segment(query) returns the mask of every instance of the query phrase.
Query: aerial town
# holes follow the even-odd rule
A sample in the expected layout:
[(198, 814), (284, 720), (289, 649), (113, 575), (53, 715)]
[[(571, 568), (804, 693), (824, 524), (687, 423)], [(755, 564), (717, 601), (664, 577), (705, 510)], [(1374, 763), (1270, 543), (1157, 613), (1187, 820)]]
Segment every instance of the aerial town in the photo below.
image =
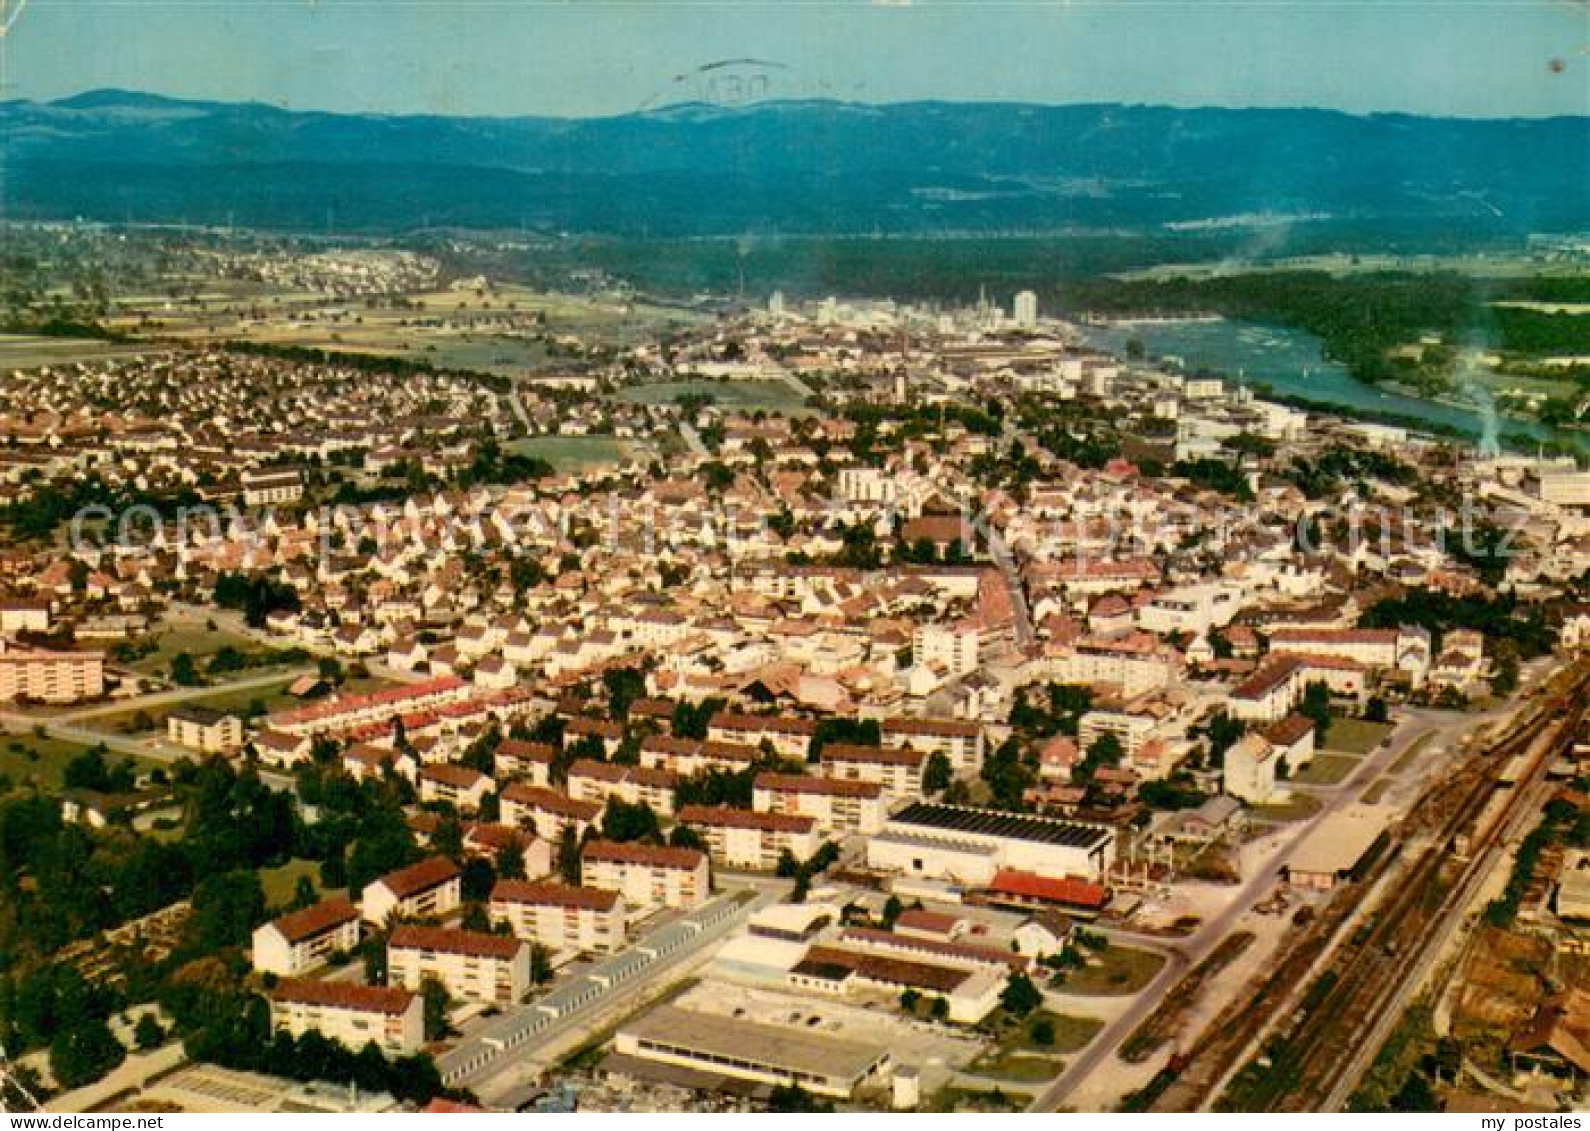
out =
[[(1433, 1110), (1576, 1109), (1590, 1080), (1590, 661), (1590, 476), (1569, 456), (1537, 456), (1284, 403), (1236, 378), (1089, 344), (1082, 315), (1051, 310), (1031, 291), (954, 304), (794, 296), (660, 312), (603, 279), (576, 293), (533, 292), (408, 252), (183, 247), (194, 295), (110, 301), (115, 340), (9, 339), (0, 378), (0, 723), (0, 1025), (10, 1103), (93, 1111)], [(456, 362), (536, 346), (541, 368)], [(400, 337), (404, 353), (337, 345), (343, 334)]]
[(1235, 1112), (1471, 1119), (1466, 1131), (1588, 1131), (1590, 1069), (1590, 4), (1434, 0), (963, 2), (903, 0), (402, 0), (0, 0), (0, 1130), (179, 1131), (215, 1116), (762, 1117), (1062, 1116), (1076, 1123)]

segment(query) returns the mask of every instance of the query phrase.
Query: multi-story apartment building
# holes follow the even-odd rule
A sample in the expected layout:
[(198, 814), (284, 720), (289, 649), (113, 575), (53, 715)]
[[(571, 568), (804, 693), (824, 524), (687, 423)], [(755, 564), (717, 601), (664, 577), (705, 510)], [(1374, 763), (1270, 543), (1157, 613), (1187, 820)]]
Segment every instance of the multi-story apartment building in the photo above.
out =
[(678, 775), (668, 770), (637, 765), (633, 766), (582, 759), (571, 764), (567, 777), (567, 791), (574, 800), (605, 805), (609, 798), (615, 797), (628, 804), (646, 804), (659, 815), (672, 816)]
[(521, 940), (485, 932), (404, 925), (393, 930), (387, 945), (388, 984), (418, 991), (426, 977), (432, 977), (444, 985), (453, 998), (508, 1006), (522, 1001), (530, 987), (530, 946)]
[(829, 777), (764, 773), (754, 778), (753, 807), (760, 812), (788, 814), (813, 818), (823, 833), (874, 833), (882, 827), (887, 815), (882, 785), (874, 782), (841, 780)]
[(545, 788), (550, 786), (551, 767), (557, 756), (556, 750), (551, 744), (510, 739), (499, 744), (494, 753), (495, 775), (501, 780), (522, 779), (534, 786)]
[(450, 763), (438, 763), (423, 766), (416, 772), (421, 802), (440, 801), (450, 803), (461, 812), (470, 813), (477, 811), (487, 795), (493, 790), (494, 780), (482, 772), (466, 766)]
[(731, 772), (740, 772), (755, 763), (762, 753), (754, 746), (731, 742), (703, 741), (665, 736), (650, 736), (642, 741), (640, 749), (640, 764), (647, 767), (665, 769), (684, 778), (709, 769), (721, 769)]
[(461, 872), (457, 865), (444, 857), (437, 856), (390, 873), (366, 885), (361, 896), (361, 913), (365, 921), (381, 926), (395, 918), (424, 918), (441, 916), (458, 908), (461, 902)]
[(577, 800), (556, 790), (532, 786), (524, 783), (514, 783), (501, 792), (500, 819), (508, 825), (522, 828), (533, 827), (537, 835), (550, 841), (558, 840), (565, 828), (573, 828), (575, 836), (583, 836), (585, 830), (599, 818), (604, 807), (602, 803)]
[(71, 703), (100, 696), (104, 691), (104, 653), (88, 651), (59, 651), (27, 647), (0, 638), (0, 702), (24, 699), (47, 703)]
[(185, 706), (173, 710), (167, 717), (168, 739), (176, 744), (206, 753), (224, 752), (241, 747), (243, 740), (243, 728), (241, 719), (235, 715), (200, 706)]
[(884, 744), (897, 747), (911, 747), (930, 753), (944, 753), (956, 772), (974, 773), (980, 770), (984, 755), (984, 739), (982, 726), (975, 722), (959, 719), (898, 717), (884, 720), (881, 729)]
[(710, 893), (710, 872), (706, 854), (693, 849), (632, 844), (598, 840), (587, 844), (582, 851), (582, 880), (589, 887), (621, 893), (627, 906), (636, 907), (664, 906), (690, 909), (704, 902)]
[(624, 944), (625, 908), (623, 898), (617, 892), (550, 882), (511, 880), (498, 880), (490, 894), (490, 915), (494, 922), (507, 924), (516, 937), (535, 941), (554, 950), (614, 952)]
[(326, 963), (337, 952), (351, 953), (360, 941), (360, 909), (346, 900), (330, 899), (280, 917), (257, 928), (252, 935), (252, 965), (255, 971), (285, 977), (295, 976)]
[(684, 806), (677, 815), (678, 820), (700, 832), (706, 841), (713, 859), (731, 867), (771, 870), (777, 865), (780, 855), (787, 850), (798, 860), (808, 859), (820, 845), (816, 821), (810, 817), (754, 811), (721, 806)]
[(905, 798), (918, 799), (923, 793), (923, 773), (928, 753), (915, 747), (869, 746), (842, 744), (824, 744), (820, 754), (821, 771), (828, 776), (839, 780), (873, 782), (882, 785), (886, 802)]
[(791, 717), (751, 715), (720, 711), (709, 720), (708, 739), (758, 748), (765, 739), (778, 756), (803, 761), (807, 757), (812, 739), (816, 732), (816, 723), (810, 719)]
[(423, 1003), (420, 996), (405, 989), (289, 978), (281, 980), (269, 993), (272, 1028), (298, 1037), (312, 1031), (357, 1051), (372, 1042), (387, 1055), (408, 1055), (419, 1051), (423, 1043)]

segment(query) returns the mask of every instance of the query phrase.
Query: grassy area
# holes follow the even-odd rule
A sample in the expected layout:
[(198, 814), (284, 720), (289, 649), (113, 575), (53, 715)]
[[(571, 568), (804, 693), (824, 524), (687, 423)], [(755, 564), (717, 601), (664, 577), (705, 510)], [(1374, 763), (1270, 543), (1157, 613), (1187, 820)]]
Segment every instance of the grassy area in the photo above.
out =
[(1127, 995), (1137, 993), (1151, 981), (1164, 964), (1164, 957), (1158, 953), (1125, 946), (1111, 945), (1096, 956), (1099, 961), (1069, 972), (1059, 989), (1064, 993), (1093, 996)]
[(1333, 717), (1329, 728), (1321, 745), (1323, 749), (1354, 755), (1364, 755), (1374, 748), (1387, 737), (1394, 728), (1391, 724), (1369, 722), (1365, 720)]
[(221, 629), (209, 629), (202, 621), (184, 621), (161, 630), (155, 638), (155, 650), (131, 663), (130, 667), (145, 674), (168, 676), (172, 659), (179, 654), (186, 653), (193, 657), (202, 669), (207, 658), (226, 647), (231, 647), (245, 653), (257, 651), (260, 646), (250, 638)]
[[(32, 734), (0, 736), (0, 776), (9, 779), (11, 789), (35, 787), (44, 792), (55, 792), (61, 788), (61, 779), (66, 765), (89, 747), (82, 744), (50, 737), (40, 738)], [(119, 761), (127, 756), (111, 753), (111, 762)]]
[(1006, 1080), (1017, 1083), (1041, 1083), (1054, 1078), (1063, 1069), (1063, 1062), (1055, 1058), (1007, 1050), (977, 1059), (967, 1071), (993, 1079)]
[(803, 403), (792, 387), (779, 380), (750, 380), (720, 381), (698, 380), (647, 384), (625, 388), (617, 394), (620, 399), (634, 403), (656, 405), (673, 403), (681, 396), (697, 395), (710, 397), (714, 404), (725, 408), (750, 410), (761, 409), (788, 412), (803, 408)]
[(945, 1086), (928, 1098), (921, 1109), (934, 1112), (987, 1111), (1007, 1112), (1023, 1110), (1027, 1104), (1027, 1096), (1022, 1093), (1012, 1094), (998, 1088), (985, 1091), (953, 1086)]
[(261, 869), (259, 875), (267, 904), (273, 908), (287, 905), (293, 900), (299, 878), (307, 876), (322, 896), (328, 893), (321, 887), (319, 881), (319, 862), (307, 859), (295, 858), (276, 868)]
[[(233, 690), (221, 688), (212, 693), (195, 696), (182, 702), (99, 715), (83, 721), (95, 729), (124, 734), (138, 734), (162, 730), (168, 715), (183, 707), (202, 706), (225, 712), (244, 713), (257, 703), (268, 712), (295, 702), (285, 691), (298, 676), (284, 675), (280, 679), (265, 685)], [(246, 678), (265, 673), (247, 672), (236, 678)]]
[(1316, 755), (1307, 765), (1293, 775), (1292, 780), (1305, 784), (1318, 785), (1335, 785), (1344, 780), (1361, 763), (1359, 758), (1346, 755), (1325, 753)]
[(1252, 815), (1255, 820), (1260, 821), (1286, 823), (1304, 820), (1316, 814), (1320, 809), (1322, 804), (1319, 798), (1301, 792), (1292, 794), (1285, 802), (1252, 807)]
[(593, 466), (618, 463), (628, 455), (627, 445), (608, 435), (586, 436), (537, 436), (514, 441), (507, 446), (514, 454), (545, 459), (561, 472), (576, 471)]

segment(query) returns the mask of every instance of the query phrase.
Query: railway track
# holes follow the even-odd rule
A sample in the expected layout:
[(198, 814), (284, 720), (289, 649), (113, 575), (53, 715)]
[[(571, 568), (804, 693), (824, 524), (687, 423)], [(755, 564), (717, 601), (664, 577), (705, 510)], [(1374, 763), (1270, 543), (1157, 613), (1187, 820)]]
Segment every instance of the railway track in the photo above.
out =
[[(1568, 667), (1484, 749), (1426, 792), (1402, 822), (1402, 835), (1379, 857), (1359, 883), (1339, 893), (1283, 953), (1269, 976), (1235, 1001), (1209, 1026), (1186, 1055), (1173, 1058), (1168, 1079), (1149, 1108), (1158, 1111), (1189, 1111), (1201, 1108), (1258, 1040), (1268, 1034), (1269, 1066), (1240, 1082), (1231, 1106), (1236, 1110), (1301, 1111), (1318, 1109), (1357, 1060), (1354, 1054), (1412, 968), (1430, 924), (1452, 909), (1447, 906), (1527, 790), (1520, 780), (1506, 805), (1481, 829), (1474, 828), (1498, 791), (1498, 772), (1551, 732), (1554, 742), (1541, 748), (1529, 776), (1539, 773), (1556, 742), (1572, 739), (1583, 715), (1590, 686), (1590, 665)], [(1363, 892), (1390, 875), (1394, 885), (1381, 905), (1342, 942), (1331, 945), (1359, 909)], [(1327, 953), (1330, 962), (1298, 999), (1298, 991)], [(1463, 860), (1453, 850), (1463, 834), (1470, 840)]]

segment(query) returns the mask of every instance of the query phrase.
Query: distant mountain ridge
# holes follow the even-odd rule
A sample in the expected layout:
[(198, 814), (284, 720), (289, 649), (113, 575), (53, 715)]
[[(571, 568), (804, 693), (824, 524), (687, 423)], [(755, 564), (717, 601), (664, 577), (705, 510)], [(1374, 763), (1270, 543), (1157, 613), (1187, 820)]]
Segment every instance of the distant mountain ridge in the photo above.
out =
[(293, 229), (404, 230), (426, 225), (665, 235), (713, 235), (749, 232), (896, 233), (1186, 229), (1202, 225), (1373, 224), (1395, 226), (1463, 225), (1487, 233), (1582, 229), (1590, 219), (1590, 118), (1463, 120), (1299, 110), (1178, 109), (1152, 106), (918, 102), (879, 106), (819, 101), (764, 103), (736, 110), (690, 103), (606, 119), (460, 118), (291, 111), (256, 103), (195, 102), (107, 89), (48, 103), (0, 103), (0, 160), (7, 217), (211, 223)]

